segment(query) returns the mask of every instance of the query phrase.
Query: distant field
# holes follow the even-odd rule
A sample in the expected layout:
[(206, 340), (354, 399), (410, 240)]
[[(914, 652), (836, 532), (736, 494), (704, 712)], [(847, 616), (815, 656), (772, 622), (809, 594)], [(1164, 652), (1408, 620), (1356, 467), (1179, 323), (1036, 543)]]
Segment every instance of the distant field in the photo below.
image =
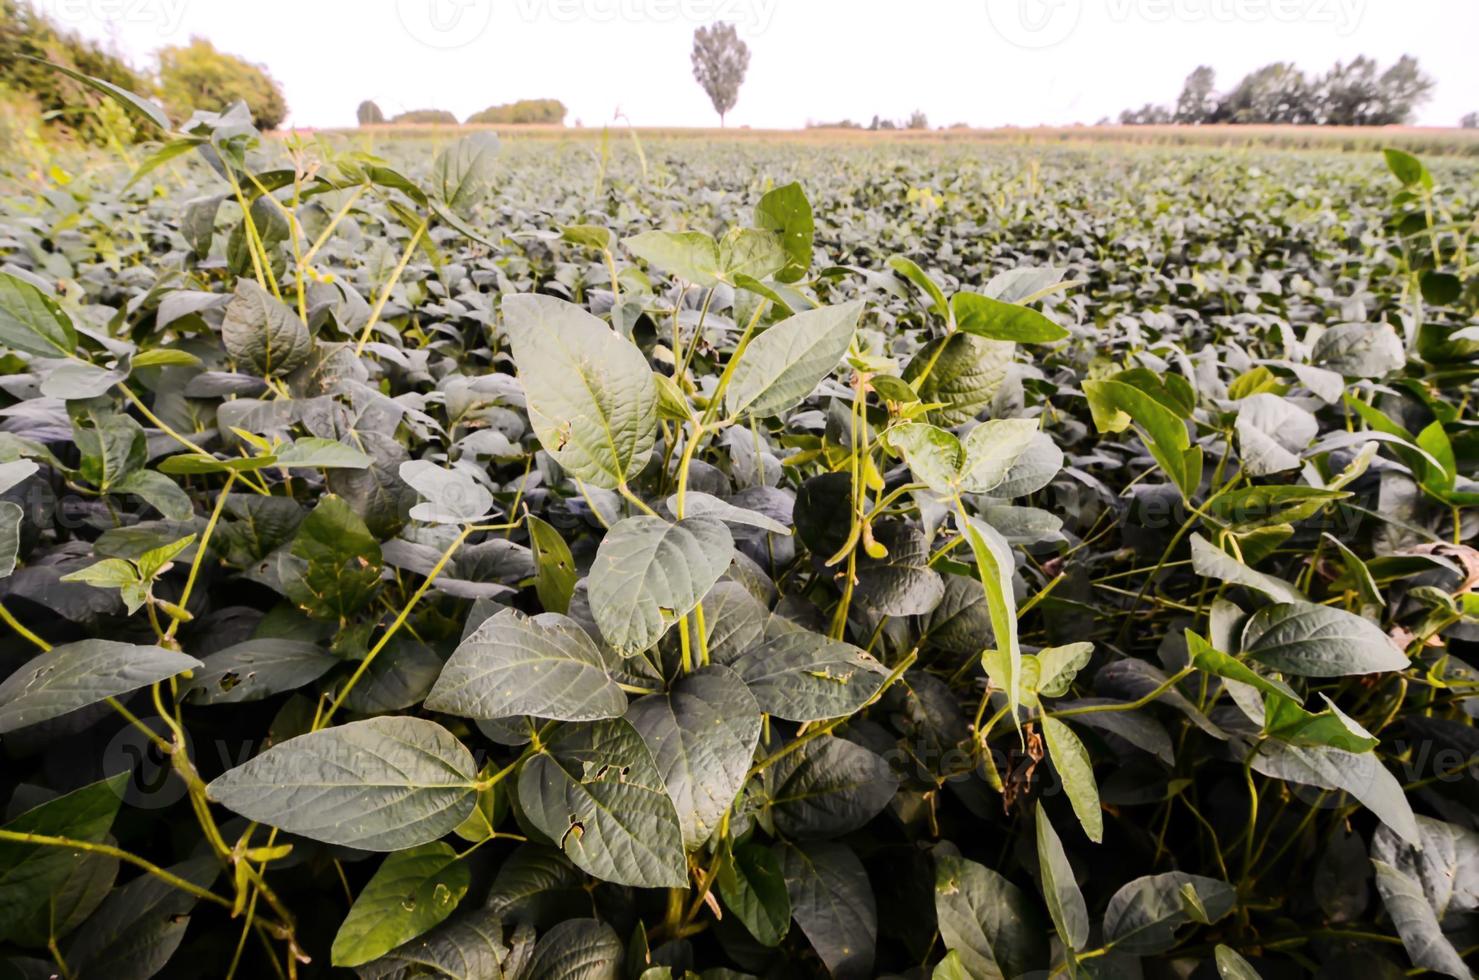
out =
[[(1346, 151), (1368, 151), (1391, 145), (1416, 153), (1479, 156), (1479, 131), (1444, 127), (1345, 127), (1260, 125), (1154, 126), (1115, 126), (1053, 127), (875, 131), (847, 128), (818, 128), (798, 130), (686, 127), (640, 127), (635, 130), (641, 139), (717, 139), (753, 141), (849, 142), (983, 142), (1017, 144), (1056, 143), (1118, 143), (1167, 146), (1250, 147)], [(457, 126), (419, 125), (384, 125), (360, 128), (319, 130), (344, 135), (370, 133), (378, 137), (419, 136), (444, 136), (488, 127), (515, 138), (599, 139), (605, 128), (543, 125)], [(611, 132), (623, 131), (625, 127), (611, 127)]]

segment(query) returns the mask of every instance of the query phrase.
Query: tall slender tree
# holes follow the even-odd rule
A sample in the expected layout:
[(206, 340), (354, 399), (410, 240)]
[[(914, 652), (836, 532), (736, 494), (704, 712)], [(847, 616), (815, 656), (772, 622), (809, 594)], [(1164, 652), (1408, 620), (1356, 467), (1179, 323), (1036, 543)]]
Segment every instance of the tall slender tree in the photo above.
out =
[(723, 127), (726, 114), (734, 107), (749, 64), (749, 50), (733, 24), (719, 22), (707, 27), (699, 27), (695, 32), (691, 59), (695, 78), (709, 97)]

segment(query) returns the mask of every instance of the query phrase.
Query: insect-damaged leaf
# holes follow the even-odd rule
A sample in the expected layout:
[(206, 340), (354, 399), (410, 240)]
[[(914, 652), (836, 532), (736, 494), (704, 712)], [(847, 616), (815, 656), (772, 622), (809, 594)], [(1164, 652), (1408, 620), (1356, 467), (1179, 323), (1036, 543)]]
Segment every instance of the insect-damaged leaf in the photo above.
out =
[(143, 646), (109, 640), (88, 639), (52, 648), (29, 661), (0, 684), (0, 734), (11, 732), (172, 677), (202, 665), (197, 659), (156, 646)]
[(784, 633), (759, 646), (744, 651), (728, 663), (743, 679), (763, 712), (799, 723), (849, 715), (875, 696), (887, 676), (888, 670), (870, 655), (851, 644), (806, 631)]
[(334, 938), (331, 953), (334, 966), (356, 967), (383, 955), (403, 943), (430, 930), (453, 913), (470, 885), (471, 873), (468, 864), (458, 860), (453, 847), (440, 841), (389, 854), (359, 893)]
[(374, 851), (394, 851), (433, 841), (450, 832), (468, 816), (474, 805), (475, 762), (467, 749), (439, 724), (419, 718), (384, 716), (312, 732), (272, 746), (248, 762), (224, 773), (207, 786), (210, 798), (247, 818), (316, 840)]
[(653, 646), (678, 618), (688, 614), (727, 569), (733, 553), (733, 538), (724, 524), (711, 518), (695, 517), (671, 523), (659, 517), (637, 516), (620, 521), (604, 536), (591, 567), (588, 583), (591, 611), (606, 642), (625, 655), (632, 655)]
[(683, 887), (687, 880), (687, 866), (679, 817), (648, 747), (631, 723), (618, 719), (585, 724), (562, 724), (524, 764), (518, 776), (519, 805), (536, 828), (556, 843), (579, 868), (602, 880), (641, 887)]
[(425, 702), (429, 709), (472, 718), (491, 719), (522, 715), (566, 721), (585, 721), (619, 717), (627, 708), (627, 698), (611, 675), (620, 665), (608, 661), (608, 657), (575, 621), (555, 612), (530, 617), (508, 608), (488, 619), (460, 644), (446, 664)]

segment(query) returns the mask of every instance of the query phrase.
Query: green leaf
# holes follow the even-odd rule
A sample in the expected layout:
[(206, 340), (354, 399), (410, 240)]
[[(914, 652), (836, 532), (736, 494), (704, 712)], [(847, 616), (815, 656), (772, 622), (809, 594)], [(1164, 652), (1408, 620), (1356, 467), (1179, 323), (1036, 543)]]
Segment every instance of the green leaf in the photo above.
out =
[(944, 853), (935, 854), (934, 906), (941, 937), (946, 949), (958, 955), (969, 977), (1003, 980), (1027, 975), (1047, 962), (1047, 947), (1035, 906), (1017, 887), (994, 871), (978, 863)]
[(1296, 692), (1282, 681), (1266, 677), (1235, 658), (1215, 649), (1202, 637), (1188, 628), (1185, 635), (1192, 665), (1199, 669), (1223, 678), (1249, 685), (1266, 694), (1286, 698), (1297, 703), (1302, 700)]
[(650, 695), (633, 702), (625, 718), (645, 741), (678, 814), (685, 847), (693, 851), (709, 839), (742, 790), (761, 732), (761, 710), (741, 678), (728, 667), (711, 665), (678, 678), (666, 693)]
[(736, 916), (755, 939), (763, 945), (774, 947), (781, 943), (789, 931), (792, 912), (781, 860), (772, 848), (751, 842), (735, 848), (732, 855), (721, 863), (717, 882), (719, 893), (727, 909)]
[(720, 283), (722, 266), (718, 243), (709, 235), (699, 231), (671, 232), (654, 230), (622, 239), (622, 245), (634, 256), (669, 273), (678, 279), (703, 287), (711, 287)]
[(24, 518), (24, 511), (19, 505), (11, 501), (0, 501), (0, 578), (5, 578), (11, 575), (15, 569), (21, 543), (20, 536), (21, 525)]
[(596, 623), (607, 642), (626, 657), (652, 647), (677, 620), (691, 611), (729, 566), (734, 549), (732, 535), (721, 522), (700, 516), (671, 523), (658, 517), (636, 516), (620, 521), (607, 532), (598, 549), (588, 577), (589, 601)]
[(224, 773), (208, 785), (209, 798), (246, 817), (318, 841), (374, 851), (395, 851), (427, 843), (453, 831), (473, 810), (476, 766), (467, 748), (441, 726), (421, 718), (384, 716), (304, 734), (272, 746), (248, 762)]
[(874, 894), (863, 866), (850, 848), (838, 842), (816, 841), (781, 845), (781, 866), (794, 918), (835, 980), (872, 980), (878, 926)]
[(287, 468), (324, 468), (363, 470), (371, 466), (372, 458), (358, 448), (340, 441), (314, 437), (305, 437), (296, 440), (290, 445), (276, 452), (275, 466)]
[(1068, 331), (1037, 311), (1026, 306), (1004, 302), (971, 292), (958, 292), (951, 297), (951, 307), (958, 330), (988, 339), (1026, 343), (1049, 343), (1069, 337)]
[(620, 665), (612, 663), (577, 622), (555, 612), (530, 617), (507, 608), (487, 620), (461, 642), (447, 662), (425, 702), (428, 709), (466, 717), (492, 719), (523, 715), (566, 721), (584, 721), (620, 717), (627, 708), (627, 698), (611, 675)]
[(565, 226), (560, 229), (561, 240), (575, 245), (602, 250), (610, 250), (613, 244), (614, 236), (608, 228), (599, 225), (580, 224)]
[(939, 316), (948, 323), (951, 319), (950, 306), (938, 285), (913, 261), (902, 255), (894, 255), (888, 261), (888, 267), (915, 285), (929, 297), (932, 307)]
[(321, 497), (318, 504), (299, 525), (290, 553), (307, 564), (301, 573), (284, 577), (284, 586), (289, 598), (317, 617), (343, 619), (364, 607), (379, 589), (382, 555), (379, 543), (369, 532), (364, 523), (342, 498), (329, 494)]
[[(684, 511), (686, 517), (709, 517), (726, 523), (758, 528), (772, 534), (791, 535), (791, 528), (759, 512), (740, 507), (702, 491), (687, 490)], [(677, 513), (677, 494), (667, 498), (666, 505), (670, 511)]]
[(113, 485), (113, 492), (133, 494), (143, 499), (157, 510), (168, 520), (188, 521), (194, 517), (193, 505), (189, 496), (181, 487), (162, 473), (141, 469), (130, 473)]
[(572, 553), (555, 527), (530, 514), (525, 520), (535, 561), (535, 589), (544, 611), (563, 614), (567, 612), (579, 578)]
[(1246, 959), (1226, 945), (1218, 944), (1214, 951), (1214, 958), (1220, 980), (1260, 980), (1259, 974)]
[(1060, 840), (1040, 802), (1036, 808), (1036, 841), (1043, 891), (1052, 921), (1061, 941), (1072, 951), (1081, 951), (1087, 943), (1089, 935), (1089, 920), (1085, 902)]
[[(25, 917), (38, 907), (44, 907), (67, 880), (78, 858), (78, 853), (67, 849), (0, 840), (0, 940), (14, 938)], [(131, 774), (123, 772), (34, 806), (0, 828), (8, 832), (37, 834), (93, 842), (102, 841), (109, 830), (122, 802)]]
[(974, 980), (972, 974), (967, 971), (963, 960), (957, 951), (949, 951), (935, 966), (931, 972), (931, 980)]
[(448, 469), (425, 460), (414, 460), (401, 463), (398, 472), (402, 480), (418, 492), (424, 501), (414, 506), (409, 513), (412, 519), (429, 523), (458, 525), (472, 523), (486, 516), (493, 506), (493, 496), (486, 488), (468, 473), (458, 469)]
[(787, 258), (785, 266), (774, 277), (781, 282), (795, 282), (804, 277), (811, 265), (815, 231), (812, 207), (799, 183), (793, 182), (772, 189), (762, 196), (755, 209), (755, 226), (776, 233)]
[(1199, 534), (1193, 533), (1190, 541), (1193, 569), (1198, 575), (1235, 585), (1240, 585), (1267, 596), (1277, 602), (1302, 602), (1305, 598), (1301, 592), (1283, 580), (1255, 571), (1211, 543)]
[(1043, 697), (1060, 697), (1067, 694), (1073, 679), (1082, 668), (1088, 664), (1093, 652), (1093, 644), (1089, 642), (1078, 642), (1061, 646), (1044, 648), (1034, 655), (1038, 663), (1038, 676), (1035, 693)]
[(43, 357), (73, 357), (78, 349), (78, 339), (70, 319), (53, 299), (29, 281), (0, 271), (0, 344), (20, 352)]
[(1098, 790), (1087, 749), (1068, 725), (1050, 716), (1045, 716), (1041, 719), (1044, 735), (1053, 764), (1063, 784), (1071, 805), (1089, 839), (1096, 843), (1102, 842), (1103, 833), (1103, 817)]
[(294, 311), (249, 278), (240, 278), (225, 311), (220, 334), (228, 352), (238, 365), (249, 369), (262, 377), (275, 377), (291, 373), (307, 361), (315, 345), (306, 326)]
[(865, 553), (858, 558), (856, 569), (855, 598), (872, 610), (888, 616), (928, 615), (942, 600), (945, 588), (942, 575), (929, 566), (930, 544), (922, 531), (902, 521), (886, 521), (873, 528), (873, 542), (887, 551), (883, 558), (873, 558)]
[(477, 980), (484, 977), (497, 978), (501, 976), (500, 966), (510, 955), (510, 949), (503, 944), (503, 927), (498, 920), (479, 913), (458, 916), (358, 969), (361, 980), (397, 980), (422, 974), (465, 980)]
[(141, 426), (130, 417), (105, 410), (99, 410), (90, 404), (72, 410), (73, 436), (82, 460), (79, 470), (83, 478), (100, 491), (111, 492), (132, 473), (142, 468), (148, 454), (146, 436)]
[(1410, 803), (1401, 785), (1373, 752), (1354, 753), (1326, 746), (1297, 746), (1276, 740), (1265, 740), (1259, 744), (1251, 759), (1251, 768), (1264, 775), (1322, 789), (1347, 792), (1373, 813), (1400, 837), (1414, 844), (1420, 843), (1420, 836)]
[(915, 478), (924, 483), (935, 493), (948, 495), (958, 491), (961, 467), (964, 460), (964, 447), (954, 435), (944, 429), (926, 423), (910, 422), (889, 429), (883, 439), (891, 450), (902, 455)]
[(1388, 168), (1401, 183), (1408, 186), (1420, 184), (1431, 189), (1433, 183), (1431, 176), (1421, 161), (1415, 156), (1399, 149), (1387, 147), (1382, 150)]
[(1006, 676), (992, 678), (1007, 694), (1009, 711), (1016, 725), (1021, 702), (1021, 685), (1022, 662), (1017, 630), (1017, 614), (1012, 582), (1015, 565), (1010, 546), (993, 527), (957, 511), (956, 522), (970, 547), (976, 563), (992, 626), (993, 640), (996, 649), (1004, 658), (1000, 661), (1006, 668)]
[(625, 953), (622, 942), (611, 926), (592, 918), (563, 920), (539, 938), (526, 969), (516, 975), (522, 980), (618, 980)]
[(1015, 349), (1011, 342), (994, 341), (958, 331), (930, 341), (916, 353), (905, 368), (903, 380), (915, 388), (922, 403), (939, 406), (929, 410), (926, 417), (930, 423), (943, 426), (957, 426), (973, 420), (987, 409), (1010, 371)]
[(0, 684), (0, 734), (11, 732), (141, 688), (202, 666), (195, 658), (156, 646), (143, 646), (109, 640), (88, 639), (55, 647), (29, 661)]
[(889, 671), (866, 652), (850, 644), (807, 631), (785, 632), (758, 646), (751, 647), (727, 663), (743, 678), (763, 712), (791, 721), (808, 722), (850, 715), (869, 701), (881, 687)]
[(1378, 744), (1378, 740), (1351, 718), (1343, 713), (1322, 693), (1328, 709), (1318, 713), (1307, 712), (1298, 702), (1276, 692), (1265, 696), (1264, 732), (1270, 736), (1295, 745), (1324, 745), (1356, 753), (1369, 751)]
[(25, 55), (20, 55), (74, 79), (115, 101), (136, 117), (146, 119), (163, 130), (168, 131), (172, 128), (168, 117), (158, 104), (112, 82), (79, 72), (69, 66)]
[(1453, 944), (1443, 933), (1439, 920), (1428, 903), (1420, 885), (1405, 874), (1382, 861), (1373, 858), (1372, 862), (1378, 891), (1408, 954), (1416, 967), (1467, 980), (1472, 974)]
[(679, 818), (648, 747), (631, 723), (620, 719), (578, 725), (562, 724), (524, 764), (519, 775), (518, 802), (531, 823), (559, 846), (578, 867), (601, 880), (638, 887), (683, 887), (687, 881), (687, 866)]
[[(61, 956), (75, 975), (124, 979), (153, 977), (165, 966), (183, 941), (197, 897), (153, 875), (144, 874), (113, 890), (83, 928), (75, 931)], [(211, 886), (221, 868), (214, 856), (202, 856), (164, 869), (202, 889)]]
[(126, 379), (129, 372), (128, 359), (121, 360), (119, 368), (109, 369), (81, 360), (70, 360), (57, 363), (45, 377), (40, 386), (41, 393), (46, 396), (66, 400), (82, 400), (101, 396), (116, 384)]
[(1244, 655), (1286, 673), (1312, 677), (1332, 677), (1404, 670), (1408, 665), (1407, 658), (1377, 625), (1344, 610), (1306, 602), (1279, 602), (1260, 608), (1245, 624), (1242, 638)]
[(768, 230), (747, 228), (731, 228), (719, 241), (720, 281), (732, 284), (740, 281), (751, 282), (762, 280), (783, 269), (788, 264), (788, 254), (782, 246), (779, 235)]
[(968, 493), (991, 494), (1008, 481), (1022, 457), (1032, 448), (1040, 434), (1038, 421), (1034, 419), (993, 419), (975, 425), (962, 441), (964, 459), (958, 489)]
[(326, 653), (314, 643), (291, 639), (255, 638), (243, 641), (208, 655), (181, 690), (184, 699), (195, 704), (217, 704), (249, 702), (307, 686), (340, 663), (340, 659)]
[(499, 140), (492, 132), (478, 132), (462, 137), (440, 152), (433, 161), (429, 192), (430, 199), (442, 204), (459, 218), (467, 219), (491, 194), (496, 174)]
[(1200, 483), (1202, 470), (1202, 452), (1200, 447), (1192, 446), (1184, 420), (1152, 395), (1123, 380), (1084, 380), (1082, 387), (1090, 405), (1095, 423), (1100, 432), (1123, 432), (1132, 420), (1142, 428), (1146, 446), (1152, 456), (1185, 497), (1190, 497)]
[(864, 826), (891, 802), (899, 784), (888, 763), (873, 751), (845, 739), (828, 735), (812, 740), (774, 764), (766, 773), (770, 814), (777, 832), (788, 839), (835, 839)]
[(850, 345), (864, 305), (860, 300), (798, 313), (770, 327), (746, 347), (725, 394), (725, 409), (731, 417), (765, 417), (783, 413), (799, 404), (838, 366)]
[(456, 908), (470, 886), (471, 874), (468, 864), (458, 860), (454, 848), (442, 842), (434, 842), (388, 855), (357, 897), (334, 938), (330, 955), (335, 966), (352, 967), (366, 963), (425, 933), (446, 919)]
[(1104, 939), (1121, 951), (1139, 955), (1150, 955), (1170, 949), (1176, 942), (1176, 931), (1191, 922), (1214, 923), (1232, 911), (1236, 903), (1236, 893), (1232, 886), (1221, 880), (1175, 871), (1135, 879), (1119, 889), (1110, 900), (1104, 915)]
[(633, 343), (581, 308), (547, 295), (507, 295), (502, 302), (506, 327), (526, 397), (529, 420), (543, 448), (570, 474), (596, 486), (612, 489), (632, 478), (647, 464), (655, 440), (658, 392), (646, 359)]

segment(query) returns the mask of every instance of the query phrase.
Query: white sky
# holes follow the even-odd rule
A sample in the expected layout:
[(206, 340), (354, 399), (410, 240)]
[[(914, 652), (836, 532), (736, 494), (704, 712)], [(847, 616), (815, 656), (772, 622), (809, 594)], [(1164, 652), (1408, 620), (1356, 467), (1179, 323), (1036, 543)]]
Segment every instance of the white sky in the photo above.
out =
[(410, 108), (445, 108), (462, 118), (490, 104), (531, 97), (559, 97), (586, 126), (608, 123), (618, 108), (636, 125), (714, 125), (715, 115), (691, 74), (689, 55), (693, 28), (719, 18), (736, 22), (751, 51), (750, 70), (728, 124), (770, 128), (797, 128), (809, 120), (900, 118), (921, 107), (935, 126), (963, 121), (978, 126), (1090, 123), (1148, 101), (1173, 103), (1186, 73), (1202, 62), (1216, 68), (1219, 90), (1229, 87), (1248, 70), (1273, 60), (1292, 60), (1311, 73), (1364, 52), (1385, 64), (1408, 52), (1438, 81), (1433, 99), (1417, 113), (1421, 125), (1454, 125), (1464, 112), (1479, 110), (1479, 4), (1472, 0), (249, 0), (33, 0), (52, 17), (84, 34), (111, 41), (137, 65), (146, 65), (155, 49), (201, 34), (225, 50), (265, 64), (284, 87), (292, 125), (353, 126), (355, 105), (363, 98), (376, 99), (388, 115)]

